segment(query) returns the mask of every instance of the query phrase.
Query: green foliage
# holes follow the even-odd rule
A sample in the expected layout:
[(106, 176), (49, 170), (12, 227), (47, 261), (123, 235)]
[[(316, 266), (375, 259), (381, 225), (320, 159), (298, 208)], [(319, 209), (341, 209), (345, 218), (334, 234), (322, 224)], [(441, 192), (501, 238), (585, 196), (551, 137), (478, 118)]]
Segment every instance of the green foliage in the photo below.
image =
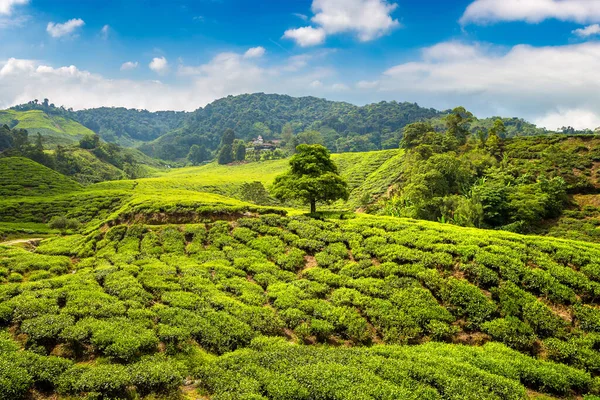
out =
[(6, 158), (0, 158), (0, 197), (4, 198), (28, 196), (49, 196), (77, 191), (81, 189), (80, 185), (57, 172), (26, 158), (16, 157), (10, 157)]
[(194, 165), (198, 165), (210, 159), (210, 154), (204, 145), (194, 145), (190, 147), (190, 150), (187, 156), (188, 161), (190, 161)]
[(338, 174), (337, 167), (331, 159), (327, 149), (319, 145), (298, 145), (296, 154), (291, 158), (290, 163), (291, 168), (289, 172), (276, 178), (272, 190), (273, 195), (279, 199), (299, 199), (311, 206), (311, 213), (316, 212), (316, 202), (330, 202), (339, 199), (348, 200), (347, 184)]
[(291, 151), (297, 144), (324, 144), (330, 151), (342, 152), (397, 148), (400, 140), (400, 131), (407, 124), (439, 116), (442, 114), (436, 110), (423, 108), (413, 103), (382, 102), (359, 107), (346, 103), (329, 101), (310, 97), (294, 98), (289, 96), (257, 93), (223, 98), (191, 113), (186, 120), (183, 127), (163, 136), (153, 143), (142, 146), (143, 151), (148, 154), (171, 160), (185, 157), (193, 144), (205, 144), (209, 150), (216, 150), (221, 144), (221, 133), (228, 129), (235, 129), (238, 138), (247, 142), (254, 139), (259, 135), (269, 139), (286, 139)]

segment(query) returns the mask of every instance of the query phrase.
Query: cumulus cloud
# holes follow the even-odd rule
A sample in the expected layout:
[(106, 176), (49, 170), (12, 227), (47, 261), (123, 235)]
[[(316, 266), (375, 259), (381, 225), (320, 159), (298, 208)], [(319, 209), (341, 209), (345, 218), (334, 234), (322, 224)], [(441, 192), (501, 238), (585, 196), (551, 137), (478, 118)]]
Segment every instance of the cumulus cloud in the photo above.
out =
[[(600, 116), (600, 83), (597, 79), (597, 72), (600, 68), (600, 42), (590, 42), (581, 44), (549, 47), (534, 47), (526, 45), (519, 45), (507, 50), (499, 49), (473, 44), (450, 42), (423, 49), (421, 60), (398, 65), (386, 71), (381, 78), (381, 92), (402, 94), (406, 100), (417, 101), (442, 109), (449, 108), (461, 104), (481, 115), (516, 115), (532, 119), (558, 113), (574, 120), (565, 120), (563, 125), (593, 128), (585, 125), (594, 121), (590, 118), (576, 118), (591, 113)], [(541, 121), (550, 121), (549, 117)], [(557, 126), (547, 126), (553, 129)]]
[(0, 15), (11, 15), (14, 7), (18, 5), (24, 5), (29, 3), (29, 0), (0, 0)]
[(600, 116), (596, 113), (590, 110), (570, 109), (566, 110), (562, 108), (557, 111), (552, 111), (541, 117), (534, 119), (534, 123), (551, 129), (558, 130), (565, 126), (572, 126), (578, 129), (593, 129), (600, 126)]
[(386, 0), (313, 0), (311, 8), (314, 14), (311, 20), (317, 27), (310, 26), (286, 31), (283, 37), (295, 40), (301, 47), (313, 46), (323, 43), (327, 35), (343, 33), (352, 33), (361, 41), (366, 42), (380, 37), (400, 26), (399, 21), (391, 16), (397, 5)]
[(593, 24), (595, 25), (591, 25), (584, 28), (574, 30), (574, 31), (571, 32), (580, 37), (586, 38), (595, 35), (599, 35), (600, 33), (600, 24)]
[[(298, 96), (307, 95), (325, 96), (329, 93), (334, 93), (330, 86), (311, 84), (316, 81), (328, 79), (336, 74), (331, 69), (315, 67), (306, 67), (301, 70), (289, 71), (285, 69), (291, 60), (285, 60), (280, 64), (265, 67), (258, 64), (256, 58), (246, 58), (244, 53), (220, 53), (204, 64), (193, 66), (179, 64), (178, 75), (168, 83), (146, 80), (120, 79), (109, 79), (98, 74), (78, 69), (74, 66), (56, 67), (32, 60), (11, 59), (4, 61), (0, 60), (0, 109), (29, 101), (35, 98), (50, 98), (54, 103), (77, 109), (105, 106), (111, 106), (157, 110), (193, 110), (217, 99), (229, 95), (257, 92), (285, 93)], [(136, 62), (130, 61), (123, 65), (125, 70), (136, 65)]]
[(525, 21), (529, 23), (538, 23), (547, 19), (556, 19), (564, 21), (569, 21), (581, 23), (600, 22), (600, 2), (596, 0), (476, 0), (468, 6), (461, 19), (460, 22), (464, 24), (471, 23), (481, 24), (482, 23), (490, 23), (502, 21)]
[(259, 58), (263, 56), (264, 56), (266, 49), (260, 46), (258, 47), (251, 48), (246, 51), (244, 55), (245, 58)]
[(81, 19), (71, 19), (64, 23), (59, 23), (49, 22), (47, 26), (47, 31), (50, 35), (50, 36), (54, 38), (58, 38), (71, 35), (79, 28), (85, 25), (85, 22)]
[(139, 63), (137, 62), (128, 61), (128, 62), (123, 63), (120, 68), (121, 71), (126, 71), (135, 69), (138, 67)]
[(164, 74), (168, 71), (169, 67), (167, 59), (164, 57), (156, 57), (150, 62), (149, 67), (151, 70), (159, 74)]
[(295, 29), (286, 30), (283, 37), (285, 38), (294, 40), (299, 46), (304, 47), (308, 47), (318, 45), (324, 43), (326, 37), (326, 33), (324, 29), (308, 26)]

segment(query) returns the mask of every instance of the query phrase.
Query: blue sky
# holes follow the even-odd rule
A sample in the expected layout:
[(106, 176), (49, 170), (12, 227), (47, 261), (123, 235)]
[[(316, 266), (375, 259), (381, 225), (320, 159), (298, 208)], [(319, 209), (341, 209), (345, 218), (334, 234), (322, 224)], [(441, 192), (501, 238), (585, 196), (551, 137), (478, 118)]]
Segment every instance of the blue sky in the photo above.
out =
[(247, 0), (122, 0), (118, 1), (34, 0), (0, 0), (0, 108), (46, 96), (53, 102), (77, 109), (108, 105), (136, 108), (193, 110), (225, 95), (259, 91), (295, 95), (311, 95), (362, 104), (384, 100), (409, 101), (441, 109), (464, 105), (480, 116), (502, 115), (523, 117), (553, 129), (563, 125), (594, 129), (600, 124), (600, 0), (286, 0), (251, 1)]

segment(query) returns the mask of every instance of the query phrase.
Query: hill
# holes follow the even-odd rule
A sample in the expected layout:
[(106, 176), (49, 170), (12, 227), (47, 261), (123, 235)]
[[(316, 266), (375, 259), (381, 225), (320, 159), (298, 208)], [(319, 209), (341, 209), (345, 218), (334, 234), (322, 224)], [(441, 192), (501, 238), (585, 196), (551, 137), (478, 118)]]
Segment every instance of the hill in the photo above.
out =
[[(599, 245), (392, 218), (360, 217), (348, 220), (287, 217), (283, 210), (258, 208), (213, 196), (165, 190), (161, 195), (135, 197), (88, 234), (45, 240), (33, 253), (17, 248), (0, 246), (0, 323), (12, 329), (0, 333), (0, 365), (13, 366), (0, 370), (11, 400), (42, 389), (49, 394), (119, 397), (133, 391), (139, 395), (193, 391), (217, 399), (344, 398), (487, 399), (568, 398), (597, 393), (599, 310), (596, 300), (600, 286)], [(90, 204), (82, 198), (78, 208)]]
[(0, 196), (4, 198), (13, 197), (44, 196), (48, 196), (67, 193), (80, 190), (81, 186), (74, 181), (57, 172), (26, 158), (14, 157), (0, 158)]
[(71, 119), (61, 116), (48, 114), (41, 110), (20, 111), (12, 110), (4, 110), (0, 112), (0, 125), (6, 125), (12, 129), (26, 129), (33, 138), (38, 133), (44, 137), (44, 145), (52, 147), (59, 145), (67, 145), (72, 144), (78, 141), (84, 136), (94, 132)]
[(237, 137), (247, 141), (260, 135), (267, 139), (281, 139), (285, 125), (292, 133), (297, 134), (306, 130), (317, 130), (322, 135), (324, 144), (334, 151), (365, 151), (386, 148), (397, 148), (399, 130), (409, 123), (439, 116), (439, 111), (423, 108), (413, 103), (383, 102), (362, 107), (342, 102), (335, 102), (312, 97), (295, 98), (290, 96), (258, 93), (229, 97), (218, 100), (190, 114), (181, 128), (141, 147), (143, 152), (165, 159), (184, 158), (193, 144), (204, 145), (210, 149), (216, 149), (219, 145), (222, 133), (228, 128), (234, 129)]
[[(42, 112), (47, 116), (23, 125), (33, 132), (40, 128), (44, 132), (55, 125), (76, 124), (68, 131), (77, 132), (76, 126), (80, 124), (100, 135), (104, 140), (128, 147), (139, 147), (146, 155), (167, 160), (180, 160), (186, 157), (192, 144), (203, 145), (210, 151), (216, 151), (224, 131), (229, 128), (234, 130), (238, 139), (248, 141), (260, 136), (268, 140), (281, 140), (289, 142), (296, 136), (296, 140), (305, 140), (297, 136), (307, 131), (312, 133), (312, 138), (322, 143), (334, 152), (361, 152), (397, 148), (402, 138), (402, 129), (410, 123), (428, 120), (438, 129), (443, 129), (443, 118), (450, 111), (440, 111), (407, 102), (381, 102), (360, 107), (344, 102), (338, 102), (312, 97), (296, 97), (274, 94), (255, 93), (228, 97), (217, 100), (191, 113), (168, 111), (160, 112), (106, 107), (76, 111), (56, 107), (47, 101), (40, 103), (34, 101), (14, 107), (6, 112)], [(549, 132), (519, 118), (502, 118), (505, 125), (507, 137), (541, 135)], [(474, 119), (471, 125), (472, 134), (482, 129), (489, 130), (497, 118)], [(48, 119), (57, 121), (48, 124)]]
[(91, 109), (76, 111), (71, 114), (72, 118), (98, 134), (107, 142), (113, 142), (126, 147), (133, 147), (155, 139), (178, 128), (182, 124), (188, 113), (171, 111), (150, 112), (146, 110), (141, 110), (107, 107)]

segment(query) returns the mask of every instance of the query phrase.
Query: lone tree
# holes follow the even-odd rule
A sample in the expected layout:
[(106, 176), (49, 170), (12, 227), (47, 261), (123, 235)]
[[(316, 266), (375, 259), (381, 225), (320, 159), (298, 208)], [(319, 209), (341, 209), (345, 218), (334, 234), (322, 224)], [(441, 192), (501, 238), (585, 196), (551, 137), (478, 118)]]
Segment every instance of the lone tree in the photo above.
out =
[(221, 140), (221, 144), (217, 159), (219, 164), (228, 164), (234, 161), (233, 146), (235, 138), (235, 134), (233, 130), (229, 128), (224, 133)]
[(301, 144), (296, 149), (296, 153), (290, 160), (291, 170), (276, 178), (272, 188), (272, 193), (278, 200), (291, 199), (298, 199), (310, 205), (311, 213), (316, 213), (316, 202), (330, 202), (340, 199), (347, 200), (349, 195), (346, 182), (339, 176), (337, 167), (330, 157), (329, 151), (321, 145), (311, 145)]

